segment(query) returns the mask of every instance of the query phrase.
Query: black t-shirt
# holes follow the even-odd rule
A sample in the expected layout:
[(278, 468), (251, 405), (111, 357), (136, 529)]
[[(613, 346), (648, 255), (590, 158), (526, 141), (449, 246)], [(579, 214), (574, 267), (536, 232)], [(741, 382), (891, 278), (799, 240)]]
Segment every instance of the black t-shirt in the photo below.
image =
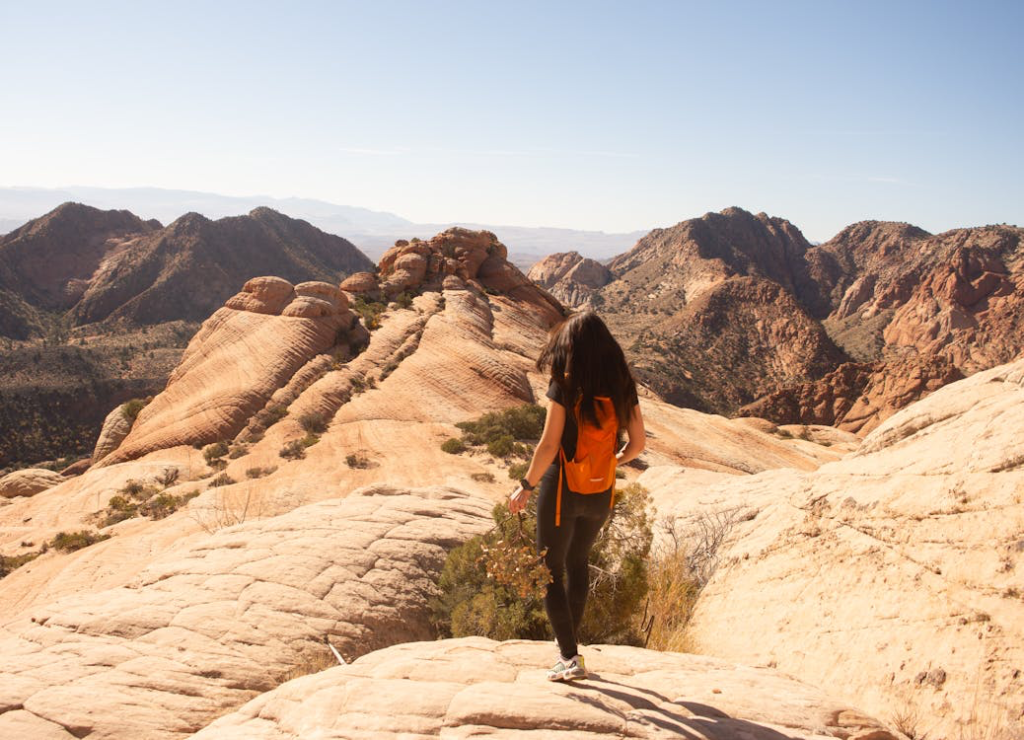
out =
[[(563, 430), (561, 444), (567, 458), (571, 459), (575, 456), (577, 436), (577, 424), (574, 411), (575, 404), (566, 403), (563, 397), (563, 390), (553, 379), (549, 384), (546, 396), (550, 399), (557, 402), (566, 408), (566, 420)], [(639, 403), (635, 388), (631, 392), (631, 406)]]

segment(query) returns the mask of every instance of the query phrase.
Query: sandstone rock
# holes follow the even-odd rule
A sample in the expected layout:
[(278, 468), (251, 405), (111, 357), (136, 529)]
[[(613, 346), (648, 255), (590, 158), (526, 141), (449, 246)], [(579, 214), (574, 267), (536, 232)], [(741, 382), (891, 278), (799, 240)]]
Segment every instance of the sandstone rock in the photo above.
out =
[(528, 278), (548, 290), (561, 301), (570, 306), (580, 306), (590, 302), (595, 291), (612, 281), (613, 276), (610, 270), (593, 259), (583, 257), (577, 252), (551, 254), (530, 268)]
[(8, 498), (33, 496), (42, 491), (64, 482), (64, 477), (58, 473), (48, 469), (38, 468), (27, 468), (14, 471), (0, 478), (0, 497)]
[(127, 418), (122, 410), (122, 406), (118, 405), (109, 413), (105, 419), (95, 446), (92, 457), (92, 462), (100, 460), (118, 447), (131, 429), (132, 421)]
[(372, 293), (379, 290), (376, 276), (370, 272), (359, 272), (351, 275), (341, 282), (340, 286), (342, 290), (348, 293)]
[[(353, 328), (353, 315), (341, 305), (340, 293), (331, 293), (332, 302), (312, 295), (296, 295), (289, 285), (293, 297), (280, 316), (222, 307), (207, 320), (190, 342), (178, 366), (169, 378), (166, 389), (141, 411), (133, 427), (119, 447), (95, 464), (108, 465), (179, 444), (204, 444), (233, 438), (266, 403), (275, 390), (285, 385), (306, 362), (335, 345), (340, 333)], [(261, 280), (250, 286), (255, 293), (242, 292), (247, 295), (287, 295), (281, 280)], [(322, 291), (328, 288), (307, 288), (306, 291)], [(264, 300), (260, 308), (268, 308), (271, 304)]]
[[(716, 555), (718, 568), (700, 596), (686, 638), (695, 649), (734, 661), (770, 664), (817, 685), (837, 687), (839, 697), (882, 717), (912, 709), (924, 720), (920, 730), (939, 736), (983, 731), (986, 721), (1011, 727), (1019, 716), (1024, 677), (1015, 667), (1024, 663), (1024, 606), (1021, 577), (1020, 523), (1024, 520), (1024, 358), (950, 384), (888, 418), (870, 433), (856, 452), (811, 472), (780, 470), (668, 491), (649, 479), (656, 503), (667, 497), (679, 522), (696, 521), (709, 512), (740, 511)], [(917, 675), (942, 668), (945, 681), (916, 682)]]
[(379, 485), (262, 521), (248, 522), (217, 532), (153, 563), (128, 587), (68, 598), (5, 623), (0, 631), (0, 729), (49, 723), (77, 737), (176, 739), (188, 736), (224, 712), (272, 688), (305, 663), (330, 654), (322, 642), (325, 637), (350, 658), (397, 642), (431, 638), (426, 603), (449, 547), (490, 526), (489, 503), (452, 490), (438, 488), (402, 491)]
[(228, 300), (225, 305), (236, 310), (265, 314), (280, 314), (284, 307), (290, 302), (294, 295), (294, 288), (290, 282), (281, 278), (273, 276), (262, 276), (249, 279), (244, 285), (242, 291)]
[(194, 736), (198, 740), (286, 739), (342, 736), (355, 740), (440, 737), (649, 738), (735, 739), (766, 740), (796, 736), (816, 740), (833, 737), (861, 740), (897, 740), (880, 723), (830, 699), (823, 691), (763, 668), (747, 668), (700, 656), (658, 653), (632, 647), (599, 645), (585, 649), (591, 679), (568, 684), (547, 682), (543, 675), (553, 655), (550, 643), (515, 641), (501, 643), (475, 637), (400, 645), (366, 655), (353, 663), (290, 682), (221, 718)]

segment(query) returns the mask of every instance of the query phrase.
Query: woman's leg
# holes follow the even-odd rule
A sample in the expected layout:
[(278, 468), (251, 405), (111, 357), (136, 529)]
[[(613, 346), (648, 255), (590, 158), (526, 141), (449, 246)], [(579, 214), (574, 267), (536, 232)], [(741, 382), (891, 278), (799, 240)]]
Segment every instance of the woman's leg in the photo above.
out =
[(608, 493), (584, 495), (574, 494), (576, 511), (575, 526), (568, 546), (565, 560), (568, 603), (574, 627), (574, 635), (578, 635), (589, 591), (589, 555), (601, 528), (607, 520), (610, 513), (610, 490)]
[(544, 599), (544, 606), (563, 657), (570, 658), (577, 654), (575, 630), (564, 581), (564, 572), (567, 552), (574, 528), (574, 519), (567, 505), (570, 494), (563, 489), (560, 526), (555, 527), (555, 516), (558, 476), (556, 464), (554, 476), (546, 472), (539, 486), (537, 505), (537, 543), (539, 552), (546, 549), (545, 562), (551, 573), (552, 582), (548, 585)]

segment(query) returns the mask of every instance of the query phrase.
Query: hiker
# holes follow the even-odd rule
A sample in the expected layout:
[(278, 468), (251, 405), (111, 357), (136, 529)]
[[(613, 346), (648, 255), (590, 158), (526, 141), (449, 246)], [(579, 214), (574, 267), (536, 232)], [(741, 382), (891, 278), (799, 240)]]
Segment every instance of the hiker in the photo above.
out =
[[(510, 496), (509, 510), (515, 513), (524, 509), (534, 488), (539, 485), (537, 505), (537, 545), (552, 576), (543, 603), (558, 644), (560, 658), (546, 676), (550, 680), (569, 680), (587, 677), (583, 656), (578, 653), (577, 636), (589, 589), (589, 553), (614, 504), (615, 466), (634, 459), (643, 451), (645, 434), (635, 383), (622, 350), (600, 317), (591, 310), (574, 314), (553, 329), (537, 361), (538, 370), (550, 369), (549, 400), (544, 429), (525, 477)], [(615, 451), (618, 432), (624, 428), (629, 439), (621, 450)]]

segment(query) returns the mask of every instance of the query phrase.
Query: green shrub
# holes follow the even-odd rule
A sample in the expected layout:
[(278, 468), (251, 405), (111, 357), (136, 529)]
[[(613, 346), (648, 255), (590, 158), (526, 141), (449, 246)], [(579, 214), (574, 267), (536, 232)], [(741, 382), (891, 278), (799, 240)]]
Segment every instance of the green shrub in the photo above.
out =
[(466, 448), (465, 444), (458, 438), (448, 438), (441, 446), (442, 451), (451, 454), (458, 454), (464, 452)]
[(228, 485), (235, 483), (235, 480), (226, 473), (222, 473), (212, 479), (209, 484), (210, 487), (216, 487)]
[(14, 570), (37, 558), (43, 552), (39, 551), (34, 551), (13, 556), (6, 556), (0, 555), (0, 580)]
[(507, 457), (512, 454), (515, 447), (515, 441), (511, 435), (503, 435), (494, 439), (487, 443), (487, 449), (488, 453), (496, 457)]
[(376, 330), (380, 325), (380, 316), (387, 308), (384, 303), (377, 301), (370, 301), (361, 295), (356, 297), (351, 305), (351, 309), (362, 318), (364, 326), (370, 331)]
[(328, 425), (328, 421), (325, 415), (321, 412), (314, 411), (308, 412), (299, 417), (298, 421), (303, 430), (309, 433), (317, 434), (321, 434), (325, 432)]
[[(157, 495), (140, 506), (138, 511), (153, 520), (165, 518), (176, 511), (187, 502), (199, 495), (199, 490), (194, 491), (181, 495), (175, 495), (163, 493)], [(211, 485), (215, 485), (215, 481), (211, 481)]]
[(311, 432), (305, 435), (300, 441), (300, 442), (305, 449), (315, 444), (320, 441), (320, 436)]
[(60, 532), (48, 543), (50, 547), (63, 552), (70, 552), (78, 550), (100, 541), (109, 539), (111, 535), (107, 534), (101, 534), (84, 530), (73, 532)]
[(292, 440), (284, 445), (279, 452), (280, 456), (287, 459), (300, 459), (305, 457), (305, 447), (303, 444), (302, 440)]
[(249, 450), (245, 445), (232, 446), (228, 456), (229, 459), (236, 459), (248, 454)]
[(535, 404), (525, 404), (497, 412), (488, 412), (475, 421), (460, 422), (455, 425), (463, 431), (464, 440), (470, 445), (485, 445), (502, 437), (509, 436), (516, 440), (539, 440), (542, 434), (546, 413), (543, 407)]
[(139, 413), (147, 404), (146, 400), (138, 398), (133, 398), (121, 405), (120, 409), (123, 416), (129, 422), (134, 423)]
[(398, 307), (407, 309), (412, 306), (414, 295), (406, 290), (395, 297), (394, 302)]
[(524, 462), (522, 463), (515, 463), (509, 467), (508, 474), (510, 479), (518, 481), (524, 478), (529, 468), (529, 463)]
[(357, 454), (350, 454), (346, 456), (346, 463), (350, 468), (357, 469), (365, 469), (370, 467), (370, 461), (365, 456)]
[(283, 418), (288, 415), (288, 411), (287, 407), (281, 404), (275, 404), (275, 405), (263, 410), (256, 415), (257, 424), (262, 427), (262, 431), (279, 421)]
[[(511, 516), (505, 503), (498, 504), (493, 511), (495, 526), (487, 534), (473, 538), (450, 552), (439, 580), (439, 595), (431, 601), (432, 622), (441, 636), (483, 635), (495, 639), (548, 639), (549, 627), (541, 602), (550, 577), (533, 544), (536, 525), (536, 496), (532, 496), (524, 514)], [(646, 562), (653, 536), (648, 494), (640, 485), (632, 484), (617, 492), (615, 510), (595, 543), (590, 555), (591, 581), (590, 595), (579, 637), (581, 641), (641, 644), (641, 613), (648, 589)]]
[(259, 478), (270, 474), (276, 470), (276, 466), (271, 466), (269, 467), (254, 467), (246, 470), (246, 477), (250, 479)]
[(220, 441), (208, 445), (203, 448), (203, 455), (206, 462), (211, 464), (216, 460), (218, 460), (228, 454), (229, 448), (226, 442)]

